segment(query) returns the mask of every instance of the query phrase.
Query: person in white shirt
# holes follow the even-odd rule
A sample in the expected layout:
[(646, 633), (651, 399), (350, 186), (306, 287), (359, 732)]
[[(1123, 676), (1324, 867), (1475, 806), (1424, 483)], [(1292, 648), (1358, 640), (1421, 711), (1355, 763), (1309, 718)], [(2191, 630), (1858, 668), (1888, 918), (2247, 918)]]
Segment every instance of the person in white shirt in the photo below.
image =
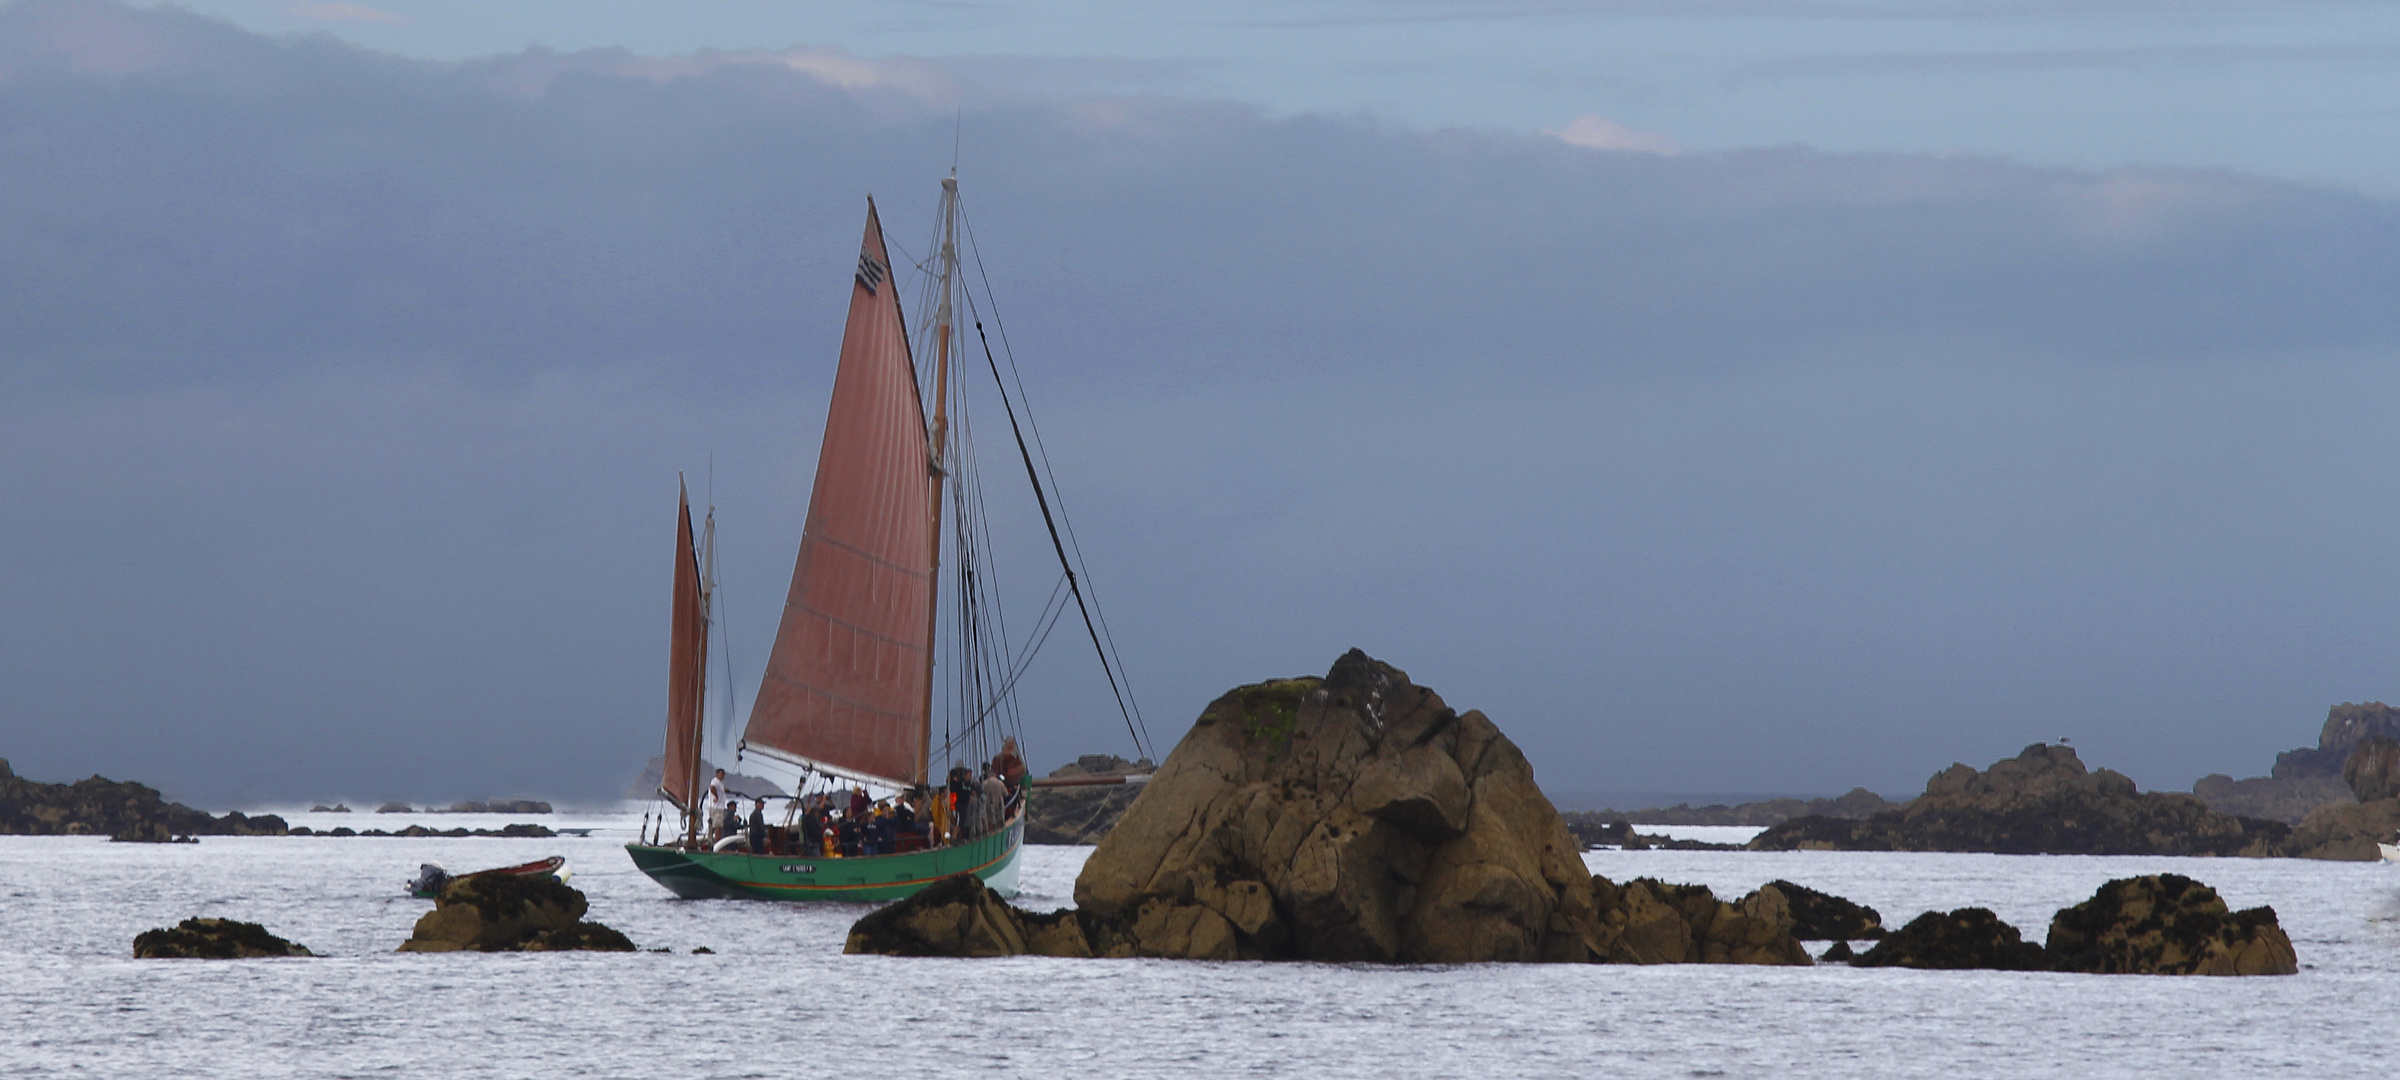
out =
[(706, 799), (701, 805), (712, 809), (722, 805), (726, 802), (725, 782), (726, 774), (724, 769), (719, 768), (710, 782)]

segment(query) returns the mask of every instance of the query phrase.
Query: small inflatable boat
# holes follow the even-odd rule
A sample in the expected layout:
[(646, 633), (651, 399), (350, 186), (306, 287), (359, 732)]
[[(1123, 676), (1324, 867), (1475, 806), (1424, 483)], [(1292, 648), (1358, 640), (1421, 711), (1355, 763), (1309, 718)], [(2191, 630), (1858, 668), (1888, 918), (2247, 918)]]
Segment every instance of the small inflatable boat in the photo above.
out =
[(429, 899), (436, 897), (450, 881), (484, 875), (515, 875), (520, 876), (551, 875), (563, 884), (571, 878), (564, 856), (555, 856), (515, 866), (489, 869), (453, 876), (437, 864), (421, 864), (419, 874), (404, 885), (407, 894), (413, 897)]

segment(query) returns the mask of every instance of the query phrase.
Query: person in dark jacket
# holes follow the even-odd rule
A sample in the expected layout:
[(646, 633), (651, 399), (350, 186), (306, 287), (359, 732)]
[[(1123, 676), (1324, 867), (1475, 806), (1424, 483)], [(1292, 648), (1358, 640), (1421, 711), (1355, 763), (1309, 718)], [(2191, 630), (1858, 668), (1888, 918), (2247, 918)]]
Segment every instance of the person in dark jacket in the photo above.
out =
[(758, 796), (748, 820), (749, 848), (753, 854), (768, 854), (768, 831), (765, 815), (766, 797)]

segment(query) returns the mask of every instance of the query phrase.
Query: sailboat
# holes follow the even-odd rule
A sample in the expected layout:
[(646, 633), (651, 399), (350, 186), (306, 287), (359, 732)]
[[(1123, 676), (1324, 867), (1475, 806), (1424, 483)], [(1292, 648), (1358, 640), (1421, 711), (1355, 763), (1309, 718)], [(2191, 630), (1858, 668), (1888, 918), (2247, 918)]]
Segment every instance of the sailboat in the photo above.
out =
[[(959, 277), (956, 175), (942, 181), (930, 340), (935, 361), (929, 418), (884, 233), (872, 198), (850, 291), (850, 303), (811, 498), (785, 608), (739, 748), (801, 771), (802, 779), (930, 795), (935, 818), (948, 816), (934, 768), (934, 684), (945, 494), (953, 503), (956, 591), (964, 608), (951, 622), (967, 640), (953, 659), (968, 668), (958, 726), (940, 746), (952, 761), (981, 761), (987, 722), (1000, 713), (1031, 648), (1014, 649), (981, 612), (975, 560), (990, 553), (981, 529), (980, 487), (970, 488), (971, 462), (953, 459), (949, 410)], [(710, 844), (701, 756), (709, 632), (715, 602), (713, 509), (695, 538), (688, 490), (679, 494), (665, 763), (659, 793), (679, 810), (680, 835), (655, 833), (627, 846), (636, 867), (681, 897), (872, 902), (906, 897), (947, 876), (972, 872), (1002, 895), (1015, 895), (1024, 831), (1021, 799), (995, 827), (974, 830), (936, 819), (922, 848), (886, 854), (839, 856), (721, 850)], [(1009, 420), (1065, 576), (1043, 616), (1055, 622), (1071, 592), (1115, 693), (1120, 682), (1091, 615), (1012, 405)], [(978, 316), (975, 324), (996, 384), (1000, 374)], [(1004, 660), (996, 676), (976, 666), (995, 656)]]

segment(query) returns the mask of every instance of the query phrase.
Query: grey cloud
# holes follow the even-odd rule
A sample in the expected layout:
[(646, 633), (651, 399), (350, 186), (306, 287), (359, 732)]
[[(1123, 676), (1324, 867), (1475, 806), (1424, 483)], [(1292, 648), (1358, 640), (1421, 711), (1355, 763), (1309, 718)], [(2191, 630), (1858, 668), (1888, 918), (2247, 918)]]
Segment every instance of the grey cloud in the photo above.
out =
[[(735, 62), (629, 74), (624, 54), (524, 54), (450, 66), (403, 62), (319, 40), (264, 40), (175, 12), (30, 2), (0, 11), (0, 324), (6, 325), (0, 523), (0, 720), (21, 773), (140, 775), (202, 798), (612, 793), (655, 743), (672, 475), (716, 461), (737, 667), (753, 680), (794, 546), (864, 194), (876, 192), (897, 240), (915, 253), (959, 130), (969, 209), (1101, 585), (1162, 738), (1231, 682), (1315, 668), (1360, 644), (1509, 725), (1555, 787), (1901, 791), (1954, 758), (1987, 759), (2060, 732), (2152, 784), (2262, 767), (2331, 701), (2392, 694), (2382, 552), (2400, 494), (2371, 462), (2392, 459), (2395, 207), (2341, 192), (2196, 171), (2085, 173), (1982, 160), (1771, 149), (1665, 157), (1580, 150), (1543, 137), (1437, 132), (1162, 99), (947, 107), (886, 84), (846, 90), (790, 66)], [(1028, 686), (1037, 758), (1122, 746), (1076, 655), (1057, 647)], [(1002, 559), (1036, 599), (1049, 581), (1030, 542)]]
[(1723, 78), (1727, 84), (1861, 74), (1922, 73), (1974, 73), (2061, 70), (2136, 70), (2150, 68), (2208, 68), (2263, 64), (2387, 64), (2400, 57), (2400, 43), (2344, 42), (2284, 45), (2153, 46), (1977, 52), (1931, 52), (1805, 56), (1746, 63), (1729, 70)]

